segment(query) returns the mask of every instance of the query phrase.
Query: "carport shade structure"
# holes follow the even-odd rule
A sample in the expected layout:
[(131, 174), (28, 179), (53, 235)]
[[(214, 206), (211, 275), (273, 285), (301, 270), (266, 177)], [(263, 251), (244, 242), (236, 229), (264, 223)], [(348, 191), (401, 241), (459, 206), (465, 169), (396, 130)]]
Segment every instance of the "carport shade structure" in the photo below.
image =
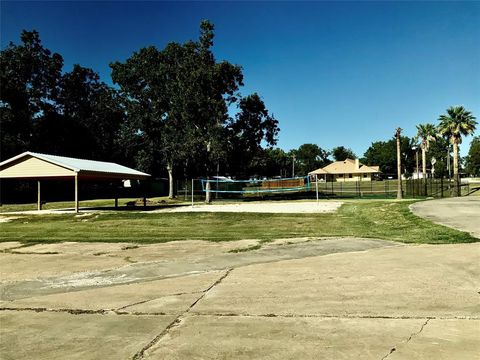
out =
[(37, 205), (39, 211), (41, 208), (41, 189), (40, 184), (41, 180), (68, 180), (73, 179), (75, 184), (75, 210), (77, 213), (79, 208), (78, 189), (79, 180), (145, 180), (150, 178), (150, 175), (115, 163), (89, 160), (45, 154), (30, 152), (25, 152), (0, 163), (0, 179), (12, 179), (37, 180), (38, 192)]

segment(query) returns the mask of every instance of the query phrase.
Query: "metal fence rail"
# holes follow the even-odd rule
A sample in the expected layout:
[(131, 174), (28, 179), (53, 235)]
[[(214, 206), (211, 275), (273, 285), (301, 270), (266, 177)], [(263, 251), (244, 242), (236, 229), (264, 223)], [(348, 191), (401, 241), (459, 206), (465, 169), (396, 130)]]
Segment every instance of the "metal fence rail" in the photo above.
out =
[[(356, 198), (396, 198), (398, 181), (394, 178), (389, 180), (367, 181), (324, 182), (318, 181), (318, 189), (320, 197)], [(405, 198), (421, 198), (430, 197), (439, 198), (452, 196), (454, 191), (454, 182), (444, 178), (436, 178), (434, 179), (416, 179), (402, 180), (402, 184), (403, 194)], [(274, 197), (314, 199), (316, 195), (316, 187), (315, 180), (297, 191), (292, 191), (279, 194), (275, 192), (271, 194), (259, 193), (223, 193), (219, 192), (212, 194), (212, 199), (229, 199), (248, 200), (256, 197), (266, 199)], [(192, 195), (192, 183), (193, 185), (193, 194), (196, 200), (205, 199), (205, 192), (202, 186), (200, 178), (193, 181), (178, 181), (176, 185), (177, 192), (177, 196), (186, 200), (190, 200)], [(478, 183), (466, 183), (461, 185), (461, 196), (473, 194), (480, 194), (480, 182)]]

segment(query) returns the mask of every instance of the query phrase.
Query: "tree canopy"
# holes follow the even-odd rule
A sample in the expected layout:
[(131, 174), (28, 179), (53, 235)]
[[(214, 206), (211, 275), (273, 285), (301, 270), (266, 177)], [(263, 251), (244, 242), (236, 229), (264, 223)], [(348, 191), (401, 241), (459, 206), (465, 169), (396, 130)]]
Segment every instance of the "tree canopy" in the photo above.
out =
[(469, 151), (466, 160), (465, 168), (466, 172), (470, 175), (476, 176), (480, 176), (480, 137), (477, 136), (472, 139)]
[(296, 150), (291, 150), (291, 155), (295, 157), (295, 175), (304, 176), (310, 172), (314, 170), (327, 165), (331, 162), (328, 157), (329, 157), (329, 152), (323, 149), (319, 146), (315, 144), (308, 143), (302, 145)]
[(343, 161), (347, 159), (348, 158), (352, 159), (356, 159), (357, 158), (353, 151), (349, 148), (347, 148), (343, 146), (339, 146), (332, 149), (332, 154), (334, 161)]
[[(364, 154), (364, 156), (360, 162), (370, 165), (376, 165), (380, 166), (380, 170), (386, 175), (396, 175), (397, 160), (396, 155), (396, 139), (393, 138), (387, 141), (381, 141), (373, 142)], [(415, 151), (411, 149), (414, 143), (412, 139), (401, 135), (401, 144), (402, 164), (404, 171), (409, 173), (413, 172), (415, 161)]]
[(99, 75), (90, 69), (75, 64), (71, 72), (63, 72), (63, 61), (62, 56), (47, 49), (42, 45), (38, 31), (23, 31), (21, 35), (21, 45), (11, 44), (0, 53), (0, 80), (1, 160), (28, 150), (64, 155), (106, 160), (115, 160), (117, 153), (115, 143), (118, 127), (124, 115), (119, 103), (117, 92), (99, 80)]

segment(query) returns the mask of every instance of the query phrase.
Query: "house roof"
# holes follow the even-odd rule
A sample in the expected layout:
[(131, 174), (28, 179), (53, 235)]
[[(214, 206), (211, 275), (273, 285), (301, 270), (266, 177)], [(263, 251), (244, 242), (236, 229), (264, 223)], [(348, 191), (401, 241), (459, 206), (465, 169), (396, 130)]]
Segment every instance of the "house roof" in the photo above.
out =
[(318, 168), (320, 169), (317, 169), (311, 172), (309, 172), (309, 175), (316, 175), (327, 174), (329, 173), (322, 168)]
[(122, 177), (126, 179), (142, 179), (150, 177), (150, 175), (115, 163), (90, 160), (54, 155), (31, 152), (27, 151), (0, 163), (0, 171), (8, 167), (12, 166), (28, 158), (36, 158), (72, 171), (74, 173), (94, 177)]
[(379, 166), (369, 166), (359, 163), (359, 169), (356, 168), (356, 160), (351, 159), (347, 159), (343, 161), (337, 161), (330, 164), (322, 168), (313, 171), (308, 174), (348, 174), (352, 173), (353, 174), (358, 173), (356, 174), (371, 173), (380, 173)]

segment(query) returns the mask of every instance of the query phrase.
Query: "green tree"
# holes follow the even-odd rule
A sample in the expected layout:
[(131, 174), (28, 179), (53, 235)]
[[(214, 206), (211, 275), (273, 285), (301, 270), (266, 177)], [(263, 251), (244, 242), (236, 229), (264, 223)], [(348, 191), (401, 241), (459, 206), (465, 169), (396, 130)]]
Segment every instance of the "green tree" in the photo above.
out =
[(262, 143), (270, 147), (276, 144), (279, 131), (278, 122), (273, 115), (270, 115), (268, 110), (259, 95), (255, 93), (241, 99), (238, 105), (239, 111), (232, 120), (231, 118), (227, 126), (228, 138), (230, 150), (229, 163), (233, 172), (242, 177), (254, 174), (264, 175), (265, 161)]
[(428, 123), (424, 124), (420, 124), (416, 126), (417, 130), (417, 138), (421, 141), (420, 145), (422, 152), (422, 171), (424, 179), (423, 183), (424, 185), (424, 194), (428, 193), (427, 192), (427, 157), (426, 155), (429, 150), (431, 142), (435, 141), (437, 136), (437, 132), (436, 128), (433, 124)]
[(448, 137), (453, 146), (453, 153), (455, 193), (456, 196), (460, 196), (459, 158), (459, 146), (462, 141), (462, 136), (466, 136), (474, 133), (477, 123), (474, 116), (462, 106), (454, 106), (447, 109), (447, 114), (443, 114), (438, 117), (440, 122), (438, 129), (441, 134)]
[(472, 140), (468, 154), (466, 158), (466, 172), (471, 175), (476, 176), (480, 176), (480, 137), (476, 135)]
[(434, 172), (433, 176), (438, 177), (443, 177), (448, 175), (447, 159), (447, 155), (449, 146), (449, 141), (443, 137), (437, 135), (436, 142), (431, 142), (429, 146), (429, 150), (427, 154), (427, 163), (431, 163), (433, 158), (436, 160), (435, 165), (432, 166), (432, 171), (434, 168)]
[(349, 148), (345, 148), (344, 146), (337, 146), (339, 147), (334, 147), (332, 150), (332, 154), (334, 161), (343, 161), (347, 159), (348, 158), (352, 159), (356, 159), (357, 158), (353, 151)]
[[(225, 61), (216, 62), (211, 49), (213, 42), (213, 25), (207, 21), (203, 21), (200, 26), (200, 37), (197, 42), (189, 41), (183, 44), (169, 43), (161, 52), (152, 46), (139, 50), (123, 63), (117, 62), (111, 64), (113, 81), (118, 84), (125, 100), (125, 106), (130, 124), (122, 125), (122, 137), (133, 139), (129, 142), (143, 145), (142, 150), (135, 156), (143, 169), (158, 174), (158, 166), (165, 166), (168, 173), (170, 186), (169, 196), (174, 197), (173, 178), (174, 168), (189, 158), (195, 158), (199, 151), (207, 154), (206, 158), (212, 161), (219, 157), (215, 150), (221, 148), (223, 128), (228, 118), (227, 110), (229, 105), (236, 101), (238, 88), (242, 85), (243, 76), (240, 67)], [(207, 172), (212, 167), (206, 164)]]
[(0, 54), (0, 159), (4, 159), (30, 149), (35, 135), (34, 131), (35, 123), (47, 114), (55, 113), (55, 103), (58, 93), (58, 83), (61, 76), (61, 71), (63, 64), (63, 58), (57, 53), (52, 53), (42, 45), (38, 31), (22, 31), (20, 38), (21, 44), (10, 43)]
[(265, 171), (265, 175), (272, 177), (273, 176), (287, 177), (287, 171), (290, 169), (292, 160), (285, 151), (279, 148), (266, 148), (264, 152), (266, 160)]
[(51, 112), (46, 114), (37, 124), (38, 135), (35, 147), (41, 151), (100, 160), (117, 160), (118, 151), (116, 150), (115, 141), (117, 137), (118, 130), (123, 118), (123, 110), (120, 106), (116, 92), (100, 80), (99, 76), (91, 69), (85, 68), (75, 64), (73, 70), (64, 74), (59, 81), (59, 89), (56, 104), (56, 110), (58, 114)]
[[(387, 141), (381, 141), (373, 142), (369, 148), (365, 152), (361, 162), (368, 165), (378, 165), (384, 176), (397, 176), (397, 163), (396, 138), (393, 138)], [(412, 139), (401, 135), (400, 142), (403, 172), (412, 173), (415, 165), (415, 151), (411, 149), (414, 143)]]
[(292, 150), (290, 154), (291, 156), (295, 156), (295, 175), (306, 176), (310, 172), (318, 168), (323, 167), (327, 165), (331, 162), (328, 158), (330, 154), (328, 151), (324, 150), (316, 144), (307, 143), (302, 145), (296, 150)]

